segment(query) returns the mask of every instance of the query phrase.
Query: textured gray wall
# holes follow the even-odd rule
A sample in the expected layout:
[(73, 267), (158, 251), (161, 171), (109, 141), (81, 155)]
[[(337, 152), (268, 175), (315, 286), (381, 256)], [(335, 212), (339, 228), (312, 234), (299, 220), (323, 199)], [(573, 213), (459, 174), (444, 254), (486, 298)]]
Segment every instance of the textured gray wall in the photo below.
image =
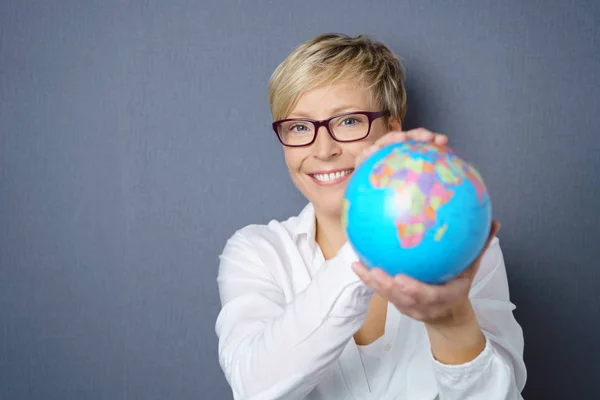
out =
[(270, 129), (265, 86), (272, 69), (299, 43), (321, 32), (368, 33), (383, 40), (402, 56), (408, 70), (410, 126), (423, 125), (449, 134), (456, 149), (480, 168), (490, 188), (497, 216), (503, 223), (501, 234), (517, 316), (525, 331), (529, 378), (525, 398), (573, 399), (599, 392), (600, 268), (600, 176), (600, 100), (600, 7), (598, 1), (423, 1), (275, 1), (45, 1), (3, 0), (0, 4), (0, 399), (224, 399), (232, 397), (218, 367), (214, 323), (219, 307), (216, 284), (217, 258), (227, 238), (240, 226), (295, 214), (305, 203), (287, 178), (280, 149)]

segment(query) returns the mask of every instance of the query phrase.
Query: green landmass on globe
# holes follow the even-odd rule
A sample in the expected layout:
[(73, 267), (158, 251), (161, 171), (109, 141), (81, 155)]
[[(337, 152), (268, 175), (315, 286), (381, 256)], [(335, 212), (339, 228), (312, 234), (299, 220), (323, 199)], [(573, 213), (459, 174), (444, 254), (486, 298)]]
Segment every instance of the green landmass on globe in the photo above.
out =
[(342, 210), (341, 217), (342, 228), (346, 231), (348, 226), (348, 217), (347, 219), (348, 212), (350, 208), (350, 201), (346, 198), (344, 198), (342, 206)]

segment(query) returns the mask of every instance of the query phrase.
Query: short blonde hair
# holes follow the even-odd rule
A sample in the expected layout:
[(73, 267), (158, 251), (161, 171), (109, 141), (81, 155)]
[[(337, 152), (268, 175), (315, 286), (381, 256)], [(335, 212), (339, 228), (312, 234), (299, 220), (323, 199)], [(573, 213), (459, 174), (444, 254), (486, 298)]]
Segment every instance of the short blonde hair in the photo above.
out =
[(275, 69), (269, 81), (268, 99), (273, 119), (278, 120), (286, 118), (295, 106), (299, 98), (304, 91), (344, 79), (353, 79), (365, 85), (381, 109), (390, 112), (390, 116), (403, 120), (406, 113), (406, 92), (404, 84), (404, 69), (399, 59), (387, 46), (364, 35), (353, 37), (341, 34), (330, 33), (318, 36), (301, 44)]

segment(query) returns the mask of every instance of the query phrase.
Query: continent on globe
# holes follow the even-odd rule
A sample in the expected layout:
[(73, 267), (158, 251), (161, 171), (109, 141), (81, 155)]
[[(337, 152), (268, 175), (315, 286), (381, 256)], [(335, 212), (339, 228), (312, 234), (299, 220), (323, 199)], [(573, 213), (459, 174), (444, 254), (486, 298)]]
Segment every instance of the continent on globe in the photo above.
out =
[(435, 234), (434, 239), (436, 242), (441, 240), (443, 237), (448, 228), (448, 224), (444, 224), (439, 228), (438, 228)]
[[(453, 188), (461, 184), (465, 178), (475, 186), (480, 203), (484, 200), (485, 188), (480, 174), (459, 158), (447, 147), (419, 144), (411, 144), (405, 149), (396, 148), (388, 155), (374, 165), (370, 179), (372, 186), (377, 189), (392, 189), (403, 195), (398, 198), (411, 199), (408, 209), (396, 222), (400, 242), (403, 247), (411, 248), (420, 244), (427, 231), (435, 226), (438, 209), (450, 201), (454, 193)], [(444, 225), (435, 232), (435, 241), (441, 240), (448, 227)]]
[(343, 229), (346, 230), (348, 226), (348, 220), (347, 218), (348, 212), (350, 208), (350, 202), (351, 201), (346, 198), (344, 198), (342, 206), (341, 220), (342, 226)]

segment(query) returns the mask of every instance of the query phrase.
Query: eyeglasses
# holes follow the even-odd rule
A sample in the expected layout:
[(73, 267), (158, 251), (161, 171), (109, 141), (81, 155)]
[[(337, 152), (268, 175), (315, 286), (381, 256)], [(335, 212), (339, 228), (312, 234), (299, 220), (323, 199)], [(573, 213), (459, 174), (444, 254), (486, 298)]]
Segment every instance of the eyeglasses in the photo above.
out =
[(351, 142), (361, 140), (365, 138), (369, 135), (372, 123), (376, 119), (389, 116), (389, 111), (369, 112), (361, 112), (351, 112), (337, 115), (325, 120), (297, 119), (286, 119), (273, 122), (272, 126), (279, 140), (284, 146), (293, 147), (299, 147), (311, 145), (316, 139), (317, 132), (321, 126), (325, 127), (332, 138), (339, 142)]

